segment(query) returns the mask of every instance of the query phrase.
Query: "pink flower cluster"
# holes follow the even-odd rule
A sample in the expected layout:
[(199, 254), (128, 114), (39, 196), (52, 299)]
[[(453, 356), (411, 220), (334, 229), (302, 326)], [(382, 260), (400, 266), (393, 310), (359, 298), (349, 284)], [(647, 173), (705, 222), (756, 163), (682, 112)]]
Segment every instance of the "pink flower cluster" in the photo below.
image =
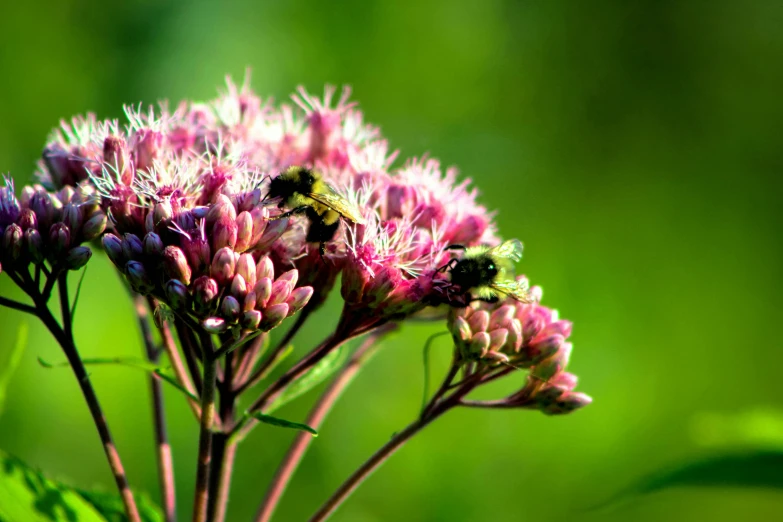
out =
[[(452, 310), (449, 315), (448, 323), (459, 356), (466, 363), (475, 362), (488, 368), (504, 365), (513, 369), (529, 369), (525, 387), (501, 401), (505, 407), (522, 407), (538, 409), (548, 414), (567, 413), (590, 403), (591, 399), (587, 395), (573, 391), (577, 383), (576, 376), (565, 371), (573, 346), (567, 340), (571, 333), (572, 323), (566, 320), (559, 320), (558, 312), (536, 303), (522, 303), (510, 299), (493, 304), (483, 303)], [(540, 296), (540, 289), (534, 287), (533, 292)]]

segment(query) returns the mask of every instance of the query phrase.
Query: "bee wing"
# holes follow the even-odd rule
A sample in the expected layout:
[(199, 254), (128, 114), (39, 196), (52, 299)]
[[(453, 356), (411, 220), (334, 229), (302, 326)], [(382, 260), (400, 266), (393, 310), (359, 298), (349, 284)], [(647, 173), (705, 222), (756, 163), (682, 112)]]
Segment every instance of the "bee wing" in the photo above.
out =
[(528, 291), (528, 286), (524, 283), (513, 279), (511, 280), (494, 281), (490, 286), (494, 291), (502, 296), (512, 297), (512, 298), (523, 303), (531, 303), (533, 300)]
[(491, 248), (488, 252), (489, 255), (511, 260), (515, 262), (521, 261), (523, 249), (522, 243), (517, 239), (512, 239), (506, 241), (495, 247)]
[(307, 196), (312, 199), (330, 208), (340, 214), (345, 218), (357, 224), (365, 224), (365, 220), (361, 214), (360, 210), (339, 194), (332, 188), (323, 183), (323, 191), (308, 193)]

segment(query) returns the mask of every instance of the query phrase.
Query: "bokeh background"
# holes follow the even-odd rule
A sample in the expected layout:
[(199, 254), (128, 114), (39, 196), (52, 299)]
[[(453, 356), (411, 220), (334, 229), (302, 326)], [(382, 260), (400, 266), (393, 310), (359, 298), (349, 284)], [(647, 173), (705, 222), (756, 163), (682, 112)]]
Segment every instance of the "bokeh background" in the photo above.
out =
[[(608, 509), (589, 510), (650, 473), (729, 448), (780, 445), (783, 352), (778, 334), (783, 286), (782, 210), (783, 134), (783, 4), (776, 2), (591, 1), (559, 2), (420, 0), (413, 2), (152, 2), (96, 3), (53, 1), (5, 2), (0, 25), (0, 169), (28, 181), (49, 130), (63, 117), (94, 110), (101, 118), (121, 116), (121, 104), (213, 97), (228, 73), (240, 82), (248, 66), (256, 92), (283, 101), (300, 84), (317, 93), (325, 83), (350, 84), (366, 115), (406, 157), (430, 152), (477, 182), (485, 205), (496, 209), (502, 235), (521, 238), (527, 247), (521, 269), (544, 288), (544, 302), (575, 322), (572, 369), (595, 404), (571, 416), (549, 418), (534, 412), (457, 411), (436, 422), (375, 474), (333, 518), (338, 521), (637, 520), (752, 520), (783, 511), (783, 495), (773, 490), (679, 488), (635, 498)], [(422, 388), (421, 345), (440, 325), (407, 325), (366, 368), (330, 416), (282, 503), (277, 520), (304, 520), (364, 458), (416, 415)], [(9, 401), (0, 420), (0, 448), (81, 487), (113, 486), (95, 431), (69, 369), (43, 369), (35, 359), (63, 360), (58, 348), (41, 327), (32, 325), (28, 349), (9, 389)], [(92, 374), (134, 486), (158, 498), (146, 375), (127, 368), (93, 367)], [(106, 259), (91, 262), (76, 319), (77, 340), (84, 356), (137, 356), (142, 353), (130, 306)], [(240, 450), (228, 519), (249, 520), (293, 432), (262, 426)], [(179, 499), (185, 513), (190, 510), (198, 430), (181, 395), (166, 389)], [(337, 314), (334, 305), (312, 322), (296, 344), (302, 349), (327, 334)], [(0, 361), (14, 339), (22, 314), (0, 309)], [(286, 418), (303, 419), (314, 392), (280, 411)], [(446, 366), (449, 347), (438, 343), (433, 368)], [(0, 293), (13, 294), (7, 278), (0, 276)]]

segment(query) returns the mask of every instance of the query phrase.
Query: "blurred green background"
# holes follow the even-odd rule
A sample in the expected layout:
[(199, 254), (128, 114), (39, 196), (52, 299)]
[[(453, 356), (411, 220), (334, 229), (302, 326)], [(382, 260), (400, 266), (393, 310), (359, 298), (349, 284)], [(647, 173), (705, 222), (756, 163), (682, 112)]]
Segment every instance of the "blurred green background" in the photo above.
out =
[[(650, 472), (732, 446), (780, 444), (783, 434), (771, 429), (783, 396), (780, 374), (783, 354), (777, 333), (783, 284), (782, 185), (783, 89), (783, 4), (776, 2), (615, 1), (555, 2), (425, 0), (414, 2), (201, 2), (6, 2), (0, 22), (0, 169), (27, 181), (49, 130), (63, 117), (94, 110), (101, 117), (120, 117), (122, 103), (211, 98), (227, 73), (240, 80), (249, 65), (256, 92), (284, 101), (299, 83), (319, 93), (324, 83), (350, 84), (369, 121), (378, 124), (403, 157), (430, 152), (475, 180), (488, 207), (496, 208), (502, 235), (521, 238), (527, 248), (521, 269), (545, 289), (544, 302), (575, 322), (572, 370), (580, 376), (580, 390), (594, 396), (595, 404), (571, 416), (549, 418), (533, 412), (457, 411), (436, 422), (376, 473), (333, 518), (338, 521), (635, 520), (751, 520), (783, 511), (783, 495), (772, 490), (678, 489), (639, 498), (605, 511), (587, 510)], [(421, 346), (436, 325), (407, 325), (368, 366), (330, 416), (282, 503), (277, 520), (304, 520), (361, 461), (416, 415), (422, 384)], [(0, 420), (0, 447), (81, 487), (113, 486), (96, 434), (70, 370), (44, 370), (35, 359), (63, 360), (56, 344), (35, 324), (23, 362), (9, 389), (9, 402)], [(91, 372), (134, 486), (158, 496), (146, 375), (129, 369), (97, 367)], [(90, 264), (76, 321), (77, 339), (84, 356), (142, 354), (130, 304), (105, 258)], [(263, 426), (240, 449), (229, 520), (249, 520), (293, 433)], [(166, 389), (180, 504), (189, 513), (194, 480), (197, 428), (181, 395)], [(309, 325), (297, 344), (301, 348), (322, 338), (335, 322), (334, 306)], [(0, 310), (0, 351), (12, 344), (21, 313)], [(303, 419), (313, 393), (280, 412), (289, 419)], [(447, 363), (448, 345), (443, 340), (436, 350), (440, 368)], [(0, 277), (2, 295), (14, 294), (7, 278)]]

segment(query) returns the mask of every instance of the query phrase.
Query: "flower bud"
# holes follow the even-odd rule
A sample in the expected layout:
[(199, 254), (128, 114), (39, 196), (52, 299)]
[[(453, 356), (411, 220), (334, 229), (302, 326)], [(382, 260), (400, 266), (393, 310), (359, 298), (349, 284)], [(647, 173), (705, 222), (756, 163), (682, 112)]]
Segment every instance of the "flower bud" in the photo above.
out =
[(237, 217), (235, 225), (236, 225), (236, 242), (235, 249), (239, 252), (244, 252), (251, 246), (251, 242), (253, 238), (253, 220), (251, 214), (246, 211), (242, 211)]
[(52, 248), (52, 252), (56, 255), (66, 252), (69, 248), (71, 244), (71, 235), (68, 226), (61, 222), (58, 222), (51, 226), (49, 234), (49, 244)]
[(490, 351), (501, 351), (505, 345), (508, 337), (508, 331), (504, 328), (499, 328), (494, 330), (489, 333), (490, 337)]
[(236, 210), (228, 197), (221, 193), (216, 199), (215, 203), (211, 207), (207, 215), (207, 225), (208, 227), (212, 226), (222, 218), (226, 218), (232, 222), (236, 221), (237, 215)]
[(73, 186), (67, 185), (63, 187), (54, 195), (52, 200), (56, 208), (62, 208), (66, 204), (72, 203), (72, 199), (76, 193)]
[(109, 233), (103, 236), (102, 241), (105, 250), (108, 256), (117, 267), (122, 269), (124, 267), (127, 260), (124, 255), (122, 247), (122, 242), (116, 235)]
[(268, 210), (265, 208), (255, 208), (250, 211), (252, 219), (252, 234), (250, 242), (251, 246), (255, 245), (260, 241), (268, 222)]
[(560, 349), (553, 355), (536, 364), (532, 372), (534, 376), (545, 381), (549, 380), (565, 369), (568, 363), (572, 349), (572, 343), (563, 343)]
[(248, 291), (247, 285), (244, 279), (240, 274), (236, 274), (232, 280), (229, 290), (229, 293), (239, 300), (244, 299), (244, 297)]
[(146, 256), (150, 257), (155, 258), (162, 255), (164, 250), (164, 246), (162, 241), (159, 235), (153, 232), (150, 232), (145, 235), (143, 242), (143, 252)]
[(18, 260), (21, 256), (23, 244), (23, 230), (16, 224), (10, 224), (5, 230), (3, 236), (3, 249), (2, 253), (4, 258), (13, 261)]
[(173, 210), (170, 201), (165, 200), (155, 204), (152, 213), (153, 225), (153, 229), (156, 229), (161, 226), (165, 228), (169, 223), (173, 215)]
[(24, 242), (27, 253), (31, 260), (35, 263), (39, 263), (44, 260), (43, 243), (39, 231), (33, 228), (29, 228), (24, 233)]
[(36, 190), (33, 194), (29, 202), (29, 207), (36, 215), (39, 226), (42, 230), (48, 230), (54, 222), (55, 216), (55, 208), (51, 196), (46, 192), (42, 190)]
[(149, 294), (154, 288), (154, 286), (148, 276), (143, 264), (137, 261), (128, 261), (125, 266), (125, 273), (130, 284), (133, 289), (140, 294), (145, 295)]
[(185, 237), (182, 241), (182, 248), (187, 258), (192, 270), (198, 273), (210, 266), (212, 260), (210, 246), (206, 239), (199, 237), (189, 238)]
[(269, 307), (264, 310), (263, 317), (259, 326), (263, 330), (267, 331), (272, 329), (279, 325), (287, 316), (289, 311), (288, 305), (284, 303), (280, 303)]
[(180, 280), (186, 285), (190, 285), (191, 275), (191, 271), (184, 254), (181, 249), (172, 245), (168, 245), (163, 251), (163, 265), (165, 272), (169, 278)]
[(254, 287), (256, 280), (256, 264), (251, 254), (244, 253), (240, 255), (236, 265), (236, 274), (242, 276), (247, 285), (248, 289)]
[(62, 220), (72, 232), (77, 232), (81, 230), (82, 222), (82, 211), (79, 206), (69, 203), (64, 206), (62, 212)]
[(270, 278), (266, 277), (259, 280), (255, 285), (253, 290), (257, 297), (256, 307), (261, 309), (265, 308), (272, 294), (272, 283)]
[(158, 157), (160, 149), (163, 145), (164, 137), (162, 133), (145, 128), (138, 130), (135, 134), (134, 138), (135, 143), (133, 149), (134, 162), (136, 170), (148, 171), (154, 166), (154, 162)]
[(101, 212), (96, 212), (85, 222), (82, 228), (82, 236), (85, 241), (90, 241), (98, 237), (106, 229), (107, 223), (107, 217), (105, 213)]
[(309, 301), (313, 294), (313, 288), (309, 286), (301, 287), (294, 289), (286, 302), (289, 307), (289, 315), (295, 313), (304, 307)]
[(473, 335), (470, 327), (468, 323), (464, 318), (460, 316), (456, 316), (450, 328), (453, 336), (465, 342), (470, 342), (471, 338)]
[(109, 168), (116, 177), (125, 185), (130, 185), (133, 179), (129, 149), (124, 139), (118, 136), (111, 135), (104, 138), (103, 151), (103, 157)]
[(213, 279), (221, 286), (227, 285), (231, 280), (235, 272), (235, 260), (234, 253), (229, 247), (224, 247), (217, 251), (214, 256), (211, 264), (210, 273)]
[(555, 334), (544, 338), (531, 343), (529, 350), (530, 359), (534, 364), (555, 354), (561, 348), (565, 341), (563, 336)]
[(224, 215), (219, 218), (212, 230), (212, 240), (213, 248), (216, 250), (226, 247), (233, 249), (236, 245), (237, 241), (237, 226), (234, 220), (229, 217)]
[(470, 341), (468, 349), (469, 353), (475, 357), (483, 358), (487, 353), (489, 349), (491, 341), (490, 335), (486, 332), (481, 331), (475, 334)]
[(239, 303), (235, 297), (229, 295), (224, 298), (221, 304), (221, 314), (227, 321), (231, 322), (235, 321), (238, 317), (241, 309)]
[(292, 291), (292, 286), (290, 281), (278, 279), (273, 284), (271, 290), (271, 297), (266, 307), (286, 302)]
[(592, 398), (583, 393), (575, 392), (566, 392), (554, 402), (542, 406), (541, 411), (548, 415), (567, 414), (592, 403)]
[(88, 247), (78, 246), (69, 250), (64, 260), (64, 266), (69, 270), (77, 270), (83, 267), (90, 260), (92, 253)]
[(298, 280), (298, 269), (293, 269), (285, 272), (277, 277), (276, 281), (289, 281), (291, 284), (291, 288), (295, 287)]
[(267, 256), (263, 256), (258, 262), (256, 268), (256, 276), (258, 281), (264, 278), (274, 279), (274, 266), (272, 260)]
[(134, 234), (127, 233), (123, 235), (122, 246), (122, 251), (126, 259), (133, 260), (137, 260), (141, 258), (143, 253), (143, 242)]
[(471, 331), (474, 332), (479, 332), (486, 331), (488, 328), (490, 320), (490, 314), (485, 310), (478, 310), (472, 313), (468, 319), (468, 323)]
[(248, 311), (256, 309), (256, 303), (257, 297), (254, 291), (250, 290), (252, 291), (248, 292), (242, 300), (242, 311)]
[(182, 282), (176, 279), (170, 279), (165, 285), (164, 290), (168, 303), (172, 309), (179, 310), (187, 309), (189, 304), (189, 294), (187, 286)]
[(219, 287), (216, 281), (206, 276), (201, 276), (194, 281), (193, 286), (193, 300), (197, 311), (203, 313), (211, 308), (214, 300), (219, 293)]
[(19, 215), (17, 224), (21, 227), (23, 231), (30, 229), (37, 229), (38, 225), (37, 215), (31, 210), (28, 208), (24, 208), (26, 209), (22, 209)]
[(225, 320), (221, 318), (217, 317), (211, 317), (202, 321), (202, 326), (206, 332), (211, 333), (222, 333), (227, 329), (227, 325)]
[(255, 310), (245, 311), (242, 315), (241, 319), (241, 323), (242, 327), (250, 330), (254, 330), (258, 328), (262, 318), (262, 312)]
[(255, 248), (263, 250), (267, 248), (278, 239), (288, 230), (289, 222), (289, 217), (272, 221), (268, 221)]
[(508, 332), (507, 351), (519, 352), (523, 342), (522, 329), (521, 322), (517, 318), (513, 318), (510, 322), (505, 325)]

